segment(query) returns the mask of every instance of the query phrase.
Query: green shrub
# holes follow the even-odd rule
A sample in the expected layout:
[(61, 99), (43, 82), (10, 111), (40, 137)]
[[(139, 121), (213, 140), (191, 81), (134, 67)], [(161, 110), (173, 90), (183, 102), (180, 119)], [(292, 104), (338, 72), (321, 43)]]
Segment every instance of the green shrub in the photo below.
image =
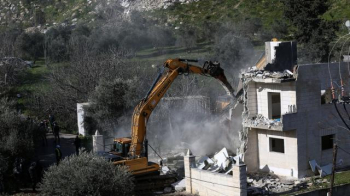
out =
[(73, 155), (64, 159), (58, 166), (52, 165), (44, 175), (43, 181), (41, 185), (41, 195), (72, 195), (76, 196), (95, 195), (109, 195), (128, 196), (133, 194), (134, 185), (133, 182), (133, 178), (125, 167), (115, 166), (112, 163), (108, 162), (103, 158), (91, 153), (82, 152), (79, 156)]

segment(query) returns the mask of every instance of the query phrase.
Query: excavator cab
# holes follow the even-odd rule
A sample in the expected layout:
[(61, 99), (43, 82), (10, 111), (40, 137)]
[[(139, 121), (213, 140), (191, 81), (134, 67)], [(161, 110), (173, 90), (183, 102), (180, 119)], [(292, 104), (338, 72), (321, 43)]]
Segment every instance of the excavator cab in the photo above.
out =
[(124, 138), (118, 138), (114, 139), (114, 140), (111, 152), (109, 152), (115, 155), (118, 155), (122, 157), (127, 157), (128, 155), (131, 143), (131, 138), (126, 137)]
[[(118, 138), (114, 139), (114, 140), (111, 152), (109, 153), (120, 156), (125, 158), (129, 156), (129, 154), (131, 143), (131, 138), (129, 137), (126, 137), (122, 138)], [(146, 139), (143, 144), (143, 150), (141, 154), (141, 157), (148, 157), (148, 140)]]

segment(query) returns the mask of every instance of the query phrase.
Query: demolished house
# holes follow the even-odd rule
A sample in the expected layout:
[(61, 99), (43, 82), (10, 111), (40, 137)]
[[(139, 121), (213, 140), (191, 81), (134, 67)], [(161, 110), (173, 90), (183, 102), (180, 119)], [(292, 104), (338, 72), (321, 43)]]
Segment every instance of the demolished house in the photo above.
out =
[[(309, 162), (317, 162), (319, 168), (327, 168), (332, 161), (333, 152), (332, 150), (334, 142), (344, 150), (350, 152), (349, 130), (346, 129), (332, 102), (330, 78), (335, 85), (335, 93), (337, 97), (341, 95), (340, 77), (342, 77), (346, 93), (350, 93), (349, 82), (349, 72), (347, 63), (313, 64), (297, 65), (297, 48), (295, 42), (283, 42), (273, 41), (265, 43), (265, 54), (255, 66), (242, 74), (241, 78), (243, 87), (244, 110), (242, 115), (243, 119), (243, 129), (240, 135), (242, 144), (240, 151), (245, 151), (244, 162), (246, 163), (248, 172), (263, 171), (272, 172), (277, 175), (298, 178), (313, 175)], [(337, 168), (350, 166), (350, 157), (343, 151), (338, 151), (337, 162)], [(350, 109), (346, 104), (337, 104), (341, 114), (349, 121), (346, 108)], [(312, 170), (317, 173), (317, 168)]]

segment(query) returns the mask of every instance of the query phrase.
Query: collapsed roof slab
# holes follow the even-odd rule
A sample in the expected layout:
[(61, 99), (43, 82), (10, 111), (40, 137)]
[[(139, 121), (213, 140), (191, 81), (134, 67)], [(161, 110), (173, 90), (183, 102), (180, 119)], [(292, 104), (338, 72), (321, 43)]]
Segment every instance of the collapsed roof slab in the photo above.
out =
[(260, 83), (281, 83), (295, 81), (295, 78), (282, 79), (280, 78), (264, 78), (266, 79), (262, 78), (252, 78), (252, 81)]

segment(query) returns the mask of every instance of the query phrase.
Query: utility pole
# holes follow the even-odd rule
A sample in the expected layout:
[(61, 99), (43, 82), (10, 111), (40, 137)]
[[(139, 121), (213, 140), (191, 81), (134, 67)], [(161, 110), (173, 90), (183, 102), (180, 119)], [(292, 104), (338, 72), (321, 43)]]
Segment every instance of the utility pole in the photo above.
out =
[(334, 176), (336, 163), (337, 151), (337, 145), (338, 144), (334, 143), (333, 148), (333, 161), (331, 181), (330, 190), (328, 196), (332, 196), (333, 194), (332, 195), (332, 191), (334, 184)]

